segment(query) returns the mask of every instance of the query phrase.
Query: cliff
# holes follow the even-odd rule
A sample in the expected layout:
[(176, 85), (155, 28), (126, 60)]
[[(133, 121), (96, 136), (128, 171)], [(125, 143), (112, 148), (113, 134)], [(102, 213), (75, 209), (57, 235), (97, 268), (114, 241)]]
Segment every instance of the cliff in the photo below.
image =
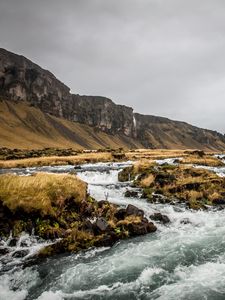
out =
[(26, 58), (22, 56), (12, 53), (4, 49), (0, 49), (0, 98), (11, 102), (11, 105), (18, 103), (24, 102), (52, 116), (78, 124), (83, 124), (112, 136), (118, 135), (122, 140), (126, 139), (126, 145), (133, 147), (134, 145), (152, 148), (194, 148), (216, 150), (221, 150), (225, 149), (225, 136), (217, 132), (203, 129), (182, 122), (173, 121), (166, 118), (151, 116), (145, 116), (140, 114), (134, 113), (132, 108), (125, 106), (116, 104), (111, 100), (107, 98), (98, 96), (83, 96), (70, 93), (70, 89), (60, 81), (50, 72), (43, 69)]

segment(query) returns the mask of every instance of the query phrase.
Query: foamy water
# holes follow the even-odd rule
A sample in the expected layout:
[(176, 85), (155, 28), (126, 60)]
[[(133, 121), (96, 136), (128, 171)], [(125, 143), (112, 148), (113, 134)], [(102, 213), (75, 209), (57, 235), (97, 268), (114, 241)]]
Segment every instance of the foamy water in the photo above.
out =
[[(184, 299), (199, 300), (207, 299), (211, 300), (225, 299), (225, 211), (190, 211), (181, 206), (161, 204), (150, 204), (145, 199), (133, 198), (125, 198), (124, 194), (130, 183), (118, 183), (118, 172), (125, 166), (130, 165), (130, 161), (123, 164), (93, 164), (85, 165), (78, 171), (78, 175), (87, 182), (90, 193), (99, 200), (107, 199), (111, 202), (124, 206), (131, 203), (144, 210), (147, 217), (151, 214), (158, 211), (168, 216), (172, 222), (167, 226), (157, 224), (158, 231), (152, 234), (122, 241), (110, 248), (95, 248), (88, 251), (70, 255), (60, 255), (37, 265), (24, 267), (23, 262), (29, 259), (25, 257), (21, 259), (4, 261), (1, 256), (0, 287), (0, 300), (11, 299), (16, 300), (35, 299), (42, 300), (83, 299), (159, 299), (163, 300)], [(15, 247), (21, 248), (21, 240), (26, 239), (31, 240), (27, 247), (31, 256), (43, 244), (33, 237), (29, 237), (24, 234)], [(46, 167), (46, 171), (62, 172), (73, 170), (67, 166), (50, 168)], [(215, 172), (224, 172), (216, 168)], [(32, 172), (36, 170), (32, 168)]]

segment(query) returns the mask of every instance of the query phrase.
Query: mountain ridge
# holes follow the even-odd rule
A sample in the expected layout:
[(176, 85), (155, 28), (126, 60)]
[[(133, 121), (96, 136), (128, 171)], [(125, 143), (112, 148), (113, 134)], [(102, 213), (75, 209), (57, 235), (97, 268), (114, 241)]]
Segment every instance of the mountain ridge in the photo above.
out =
[(117, 135), (124, 138), (129, 138), (131, 147), (136, 144), (141, 145), (147, 148), (183, 148), (196, 148), (214, 150), (225, 150), (225, 138), (222, 134), (212, 130), (204, 129), (194, 126), (182, 121), (176, 121), (163, 117), (148, 115), (144, 115), (134, 112), (132, 107), (116, 104), (109, 98), (101, 96), (93, 96), (74, 94), (70, 94), (70, 88), (56, 78), (54, 74), (49, 71), (42, 68), (24, 56), (15, 54), (4, 49), (0, 48), (0, 98), (14, 103), (18, 103), (24, 101), (29, 105), (41, 110), (45, 114), (49, 114), (57, 118), (65, 119), (70, 122), (87, 125), (108, 135), (113, 136)]

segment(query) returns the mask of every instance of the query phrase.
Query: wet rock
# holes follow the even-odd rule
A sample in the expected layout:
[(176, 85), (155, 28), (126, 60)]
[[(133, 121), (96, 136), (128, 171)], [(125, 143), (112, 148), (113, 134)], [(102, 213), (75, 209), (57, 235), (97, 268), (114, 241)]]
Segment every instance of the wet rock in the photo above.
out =
[(170, 223), (170, 219), (168, 218), (169, 217), (160, 213), (155, 213), (152, 215), (150, 215), (150, 218), (155, 221), (159, 221), (161, 223), (165, 224)]
[(214, 199), (212, 203), (214, 204), (212, 205), (225, 205), (225, 199)]
[(29, 254), (29, 250), (19, 250), (15, 251), (12, 255), (12, 257), (17, 258), (22, 258), (28, 255)]
[(125, 218), (126, 214), (126, 209), (122, 208), (118, 210), (117, 210), (115, 214), (113, 215), (119, 220), (123, 220)]
[(17, 243), (18, 239), (17, 241), (17, 238), (14, 238), (10, 239), (10, 240), (8, 244), (9, 247), (15, 247)]
[(96, 224), (96, 225), (98, 229), (99, 230), (103, 232), (108, 230), (109, 229), (109, 225), (105, 219), (106, 218), (100, 217), (102, 218), (98, 218), (95, 224)]
[(124, 168), (121, 172), (120, 171), (118, 175), (118, 179), (120, 182), (124, 182), (129, 181), (134, 179), (135, 177), (133, 173), (133, 168), (131, 167), (128, 167)]
[(129, 204), (126, 209), (126, 215), (134, 215), (143, 217), (144, 216), (144, 212), (145, 211), (141, 210), (135, 206), (130, 204)]
[(0, 255), (4, 255), (9, 253), (10, 251), (8, 248), (4, 247), (0, 247)]
[(144, 235), (148, 233), (155, 232), (157, 229), (155, 225), (151, 222), (150, 222), (143, 220), (142, 222), (138, 223), (130, 223), (128, 226), (128, 228), (130, 236), (135, 236)]
[(173, 163), (175, 164), (179, 164), (180, 162), (180, 160), (178, 159), (174, 159)]
[(111, 232), (107, 233), (100, 237), (100, 239), (96, 240), (94, 244), (97, 247), (110, 247), (114, 245), (119, 239), (115, 232), (109, 231)]
[(74, 170), (79, 170), (83, 168), (79, 165), (75, 165), (77, 166), (74, 166)]
[(126, 197), (138, 197), (138, 192), (137, 191), (127, 190), (124, 195)]
[(181, 220), (180, 223), (185, 225), (190, 224), (191, 224), (191, 220), (190, 222), (189, 218), (185, 218)]

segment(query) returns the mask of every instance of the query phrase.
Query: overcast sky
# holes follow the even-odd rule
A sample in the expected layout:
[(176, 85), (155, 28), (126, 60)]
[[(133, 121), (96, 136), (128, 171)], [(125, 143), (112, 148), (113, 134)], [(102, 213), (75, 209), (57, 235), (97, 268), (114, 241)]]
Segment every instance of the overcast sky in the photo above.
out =
[(0, 46), (14, 52), (22, 54), (52, 72), (62, 81), (71, 88), (72, 93), (107, 96), (117, 103), (132, 106), (136, 112), (164, 116), (174, 119), (186, 121), (198, 126), (217, 130), (225, 134), (225, 0), (63, 0), (0, 0)]

